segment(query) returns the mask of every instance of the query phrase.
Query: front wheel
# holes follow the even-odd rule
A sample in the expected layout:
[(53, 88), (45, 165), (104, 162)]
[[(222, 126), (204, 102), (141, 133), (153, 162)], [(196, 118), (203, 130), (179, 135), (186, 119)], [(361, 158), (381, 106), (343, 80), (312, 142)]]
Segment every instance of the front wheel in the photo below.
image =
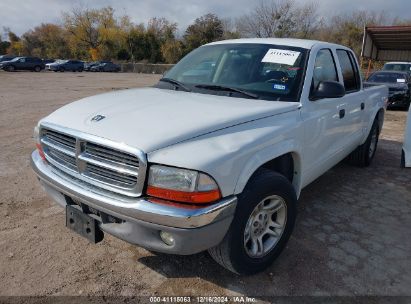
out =
[(41, 71), (41, 67), (39, 66), (35, 66), (33, 70), (36, 72), (40, 72)]
[(12, 65), (8, 66), (7, 65), (6, 71), (11, 72), (15, 71), (15, 67)]
[(262, 271), (271, 265), (285, 247), (293, 229), (297, 213), (296, 204), (297, 200), (293, 185), (283, 176), (270, 170), (260, 169), (255, 173), (238, 199), (237, 209), (232, 223), (229, 230), (221, 243), (215, 247), (208, 250), (213, 259), (228, 270), (240, 274), (249, 275)]

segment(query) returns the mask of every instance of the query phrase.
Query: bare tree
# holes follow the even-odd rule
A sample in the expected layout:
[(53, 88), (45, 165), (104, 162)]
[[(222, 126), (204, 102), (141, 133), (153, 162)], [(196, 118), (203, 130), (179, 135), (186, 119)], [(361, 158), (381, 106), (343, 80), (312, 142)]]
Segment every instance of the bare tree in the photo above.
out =
[(317, 13), (317, 3), (310, 3), (301, 6), (293, 0), (261, 0), (250, 14), (238, 18), (236, 23), (238, 32), (244, 37), (284, 37), (311, 38), (316, 30), (324, 23)]
[(295, 33), (296, 21), (295, 17), (296, 13), (296, 5), (294, 0), (261, 0), (251, 13), (242, 17), (237, 20), (237, 27), (242, 36), (249, 37), (287, 37), (292, 35)]
[(318, 4), (313, 2), (314, 3), (308, 3), (303, 6), (296, 9), (294, 16), (296, 21), (295, 23), (296, 27), (295, 32), (296, 30), (295, 36), (298, 38), (308, 39), (312, 38), (317, 30), (321, 28), (324, 24), (324, 19), (319, 17), (317, 10)]

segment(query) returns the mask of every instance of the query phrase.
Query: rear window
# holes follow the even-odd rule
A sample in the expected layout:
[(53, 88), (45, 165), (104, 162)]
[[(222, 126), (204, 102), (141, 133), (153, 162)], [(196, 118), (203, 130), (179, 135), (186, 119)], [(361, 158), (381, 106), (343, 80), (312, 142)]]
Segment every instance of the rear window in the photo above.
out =
[(401, 73), (383, 72), (378, 72), (371, 75), (368, 80), (369, 82), (384, 83), (405, 83), (407, 80), (405, 75)]
[(398, 63), (400, 64), (385, 64), (383, 68), (383, 70), (392, 71), (404, 71), (411, 72), (411, 64), (402, 64)]
[(353, 57), (348, 51), (344, 50), (337, 50), (337, 54), (343, 76), (345, 90), (348, 92), (358, 91), (360, 88), (360, 77)]

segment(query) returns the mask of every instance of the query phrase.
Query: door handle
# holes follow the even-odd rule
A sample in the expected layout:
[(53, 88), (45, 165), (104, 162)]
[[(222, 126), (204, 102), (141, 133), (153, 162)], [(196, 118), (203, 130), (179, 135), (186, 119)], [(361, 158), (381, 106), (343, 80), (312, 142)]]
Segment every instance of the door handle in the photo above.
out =
[(345, 109), (341, 109), (339, 112), (339, 117), (340, 119), (344, 118), (345, 114)]
[(363, 101), (361, 104), (361, 110), (364, 110), (365, 108), (365, 104)]

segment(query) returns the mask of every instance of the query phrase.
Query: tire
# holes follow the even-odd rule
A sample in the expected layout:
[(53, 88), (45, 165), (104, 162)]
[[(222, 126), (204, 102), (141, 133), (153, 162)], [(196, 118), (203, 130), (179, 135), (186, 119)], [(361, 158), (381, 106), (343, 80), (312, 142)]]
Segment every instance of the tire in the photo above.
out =
[(378, 117), (374, 121), (369, 134), (364, 144), (363, 144), (358, 147), (349, 155), (347, 159), (350, 164), (355, 165), (361, 167), (366, 167), (370, 165), (375, 155), (377, 148), (379, 137), (379, 132)]
[(33, 71), (38, 72), (42, 71), (41, 70), (41, 67), (39, 66), (35, 66), (33, 69)]
[(404, 150), (402, 150), (401, 157), (400, 166), (401, 168), (405, 168), (405, 154)]
[[(296, 195), (293, 187), (289, 181), (282, 175), (266, 169), (259, 169), (252, 177), (239, 197), (235, 214), (229, 230), (221, 243), (215, 247), (208, 250), (209, 253), (214, 260), (222, 266), (235, 273), (245, 275), (250, 275), (262, 271), (271, 265), (280, 254), (285, 247), (294, 227), (297, 211), (296, 207), (297, 201)], [(265, 208), (270, 206), (272, 201), (277, 201), (281, 203), (282, 208), (267, 217), (273, 219), (273, 224), (277, 222), (282, 223), (283, 228), (273, 228), (280, 230), (276, 237), (269, 235), (265, 235), (261, 236), (261, 230), (264, 230), (264, 225), (256, 227), (253, 219), (261, 220), (268, 219), (256, 211), (261, 204)], [(264, 246), (251, 246), (264, 243), (264, 236), (267, 244), (267, 251), (261, 250), (261, 247), (266, 248)], [(261, 238), (262, 242), (253, 242), (253, 237), (256, 238)], [(257, 248), (257, 252), (253, 253), (253, 248)], [(270, 228), (265, 225), (265, 231)], [(251, 234), (246, 232), (251, 230)], [(259, 250), (262, 254), (257, 254)], [(247, 227), (253, 228), (248, 230)], [(257, 231), (257, 235), (253, 233)]]
[(12, 65), (6, 67), (6, 71), (10, 72), (14, 72), (15, 71), (15, 67)]
[(79, 67), (78, 72), (82, 73), (80, 72), (83, 72), (83, 70), (84, 69), (80, 68)]
[(59, 72), (65, 72), (65, 68), (64, 67), (60, 67), (59, 70)]

